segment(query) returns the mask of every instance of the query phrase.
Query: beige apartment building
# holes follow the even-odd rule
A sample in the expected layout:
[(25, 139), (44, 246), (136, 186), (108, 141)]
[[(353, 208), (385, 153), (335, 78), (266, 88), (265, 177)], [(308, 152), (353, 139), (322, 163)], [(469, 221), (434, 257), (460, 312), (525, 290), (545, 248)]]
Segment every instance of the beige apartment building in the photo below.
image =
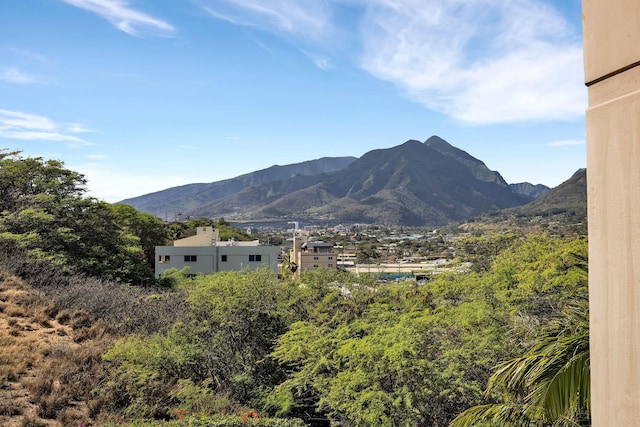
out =
[(301, 272), (311, 269), (325, 268), (332, 269), (337, 269), (338, 259), (338, 254), (334, 249), (333, 244), (316, 241), (309, 241), (307, 237), (294, 235), (293, 240), (293, 247), (290, 253), (290, 262), (295, 263), (295, 268), (294, 277), (298, 278)]
[(262, 268), (268, 268), (272, 271), (277, 272), (280, 247), (259, 245), (257, 240), (248, 242), (231, 240), (227, 241), (220, 241), (219, 232), (211, 227), (197, 227), (197, 235), (174, 241), (174, 246), (156, 246), (155, 251), (155, 274), (157, 278), (165, 271), (172, 268), (179, 270), (185, 267), (189, 267), (192, 274), (208, 274), (225, 271), (255, 270)]

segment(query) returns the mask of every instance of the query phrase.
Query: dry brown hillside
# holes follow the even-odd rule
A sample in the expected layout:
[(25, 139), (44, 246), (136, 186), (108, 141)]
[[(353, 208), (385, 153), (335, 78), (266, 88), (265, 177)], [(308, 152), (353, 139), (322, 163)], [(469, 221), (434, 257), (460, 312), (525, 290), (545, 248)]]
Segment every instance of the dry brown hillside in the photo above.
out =
[(101, 377), (102, 368), (100, 356), (112, 340), (103, 321), (93, 322), (87, 314), (81, 311), (61, 310), (42, 293), (32, 288), (16, 277), (0, 271), (0, 426), (66, 426), (92, 425), (91, 419), (97, 409), (98, 403), (89, 399), (90, 391)]

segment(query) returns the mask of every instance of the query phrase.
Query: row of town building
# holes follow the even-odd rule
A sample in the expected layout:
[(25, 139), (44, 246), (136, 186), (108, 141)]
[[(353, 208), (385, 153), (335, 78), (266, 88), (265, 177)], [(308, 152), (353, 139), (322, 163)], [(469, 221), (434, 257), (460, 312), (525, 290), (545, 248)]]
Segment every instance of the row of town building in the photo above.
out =
[[(180, 270), (188, 266), (191, 274), (210, 274), (218, 272), (231, 271), (254, 270), (266, 268), (277, 273), (278, 269), (281, 258), (281, 246), (260, 245), (258, 240), (250, 241), (220, 240), (219, 232), (210, 226), (197, 228), (196, 235), (174, 241), (172, 246), (156, 246), (155, 273), (157, 278), (168, 269)], [(301, 272), (312, 269), (341, 269), (359, 274), (363, 273), (394, 277), (412, 277), (417, 280), (422, 277), (446, 270), (449, 259), (434, 259), (422, 262), (412, 262), (407, 259), (394, 263), (382, 263), (359, 265), (355, 263), (355, 253), (348, 253), (341, 247), (335, 247), (332, 243), (310, 240), (306, 231), (299, 232), (296, 228), (293, 233), (293, 243), (288, 255), (288, 267), (293, 273), (294, 277), (298, 278)]]
[[(156, 246), (155, 251), (155, 273), (158, 278), (164, 271), (171, 269), (180, 270), (188, 266), (191, 274), (208, 274), (226, 271), (254, 270), (263, 268), (267, 268), (273, 271), (278, 271), (278, 260), (282, 249), (278, 246), (259, 245), (258, 240), (250, 241), (220, 241), (219, 232), (212, 227), (197, 227), (196, 235), (174, 241), (173, 246)], [(291, 269), (297, 277), (300, 272), (312, 268), (323, 268), (336, 269), (338, 265), (337, 255), (334, 251), (332, 244), (319, 242), (310, 242), (306, 237), (294, 236), (293, 248), (289, 255)]]

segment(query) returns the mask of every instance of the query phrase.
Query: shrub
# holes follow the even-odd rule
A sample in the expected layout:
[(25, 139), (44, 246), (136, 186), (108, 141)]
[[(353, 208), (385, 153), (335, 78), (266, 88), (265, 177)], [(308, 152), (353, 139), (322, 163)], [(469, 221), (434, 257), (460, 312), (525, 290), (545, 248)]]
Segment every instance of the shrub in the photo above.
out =
[(32, 403), (37, 403), (44, 397), (52, 393), (54, 388), (54, 379), (47, 376), (42, 376), (42, 375), (24, 382), (30, 393), (30, 399)]
[[(293, 418), (288, 419), (278, 418), (253, 418), (238, 414), (230, 415), (220, 415), (192, 414), (186, 416), (181, 419), (168, 421), (158, 420), (134, 420), (126, 425), (130, 427), (306, 427), (306, 425), (302, 420)], [(104, 427), (115, 427), (118, 423), (100, 424)]]
[(52, 326), (50, 322), (50, 318), (45, 312), (39, 311), (33, 314), (33, 321), (46, 328), (51, 328)]
[(62, 424), (62, 426), (76, 426), (88, 424), (89, 420), (87, 414), (83, 411), (76, 408), (65, 408), (57, 415), (56, 420)]
[(44, 397), (39, 400), (38, 411), (38, 415), (43, 418), (51, 419), (55, 419), (58, 415), (69, 403), (70, 397), (67, 393), (63, 392), (54, 392)]
[(57, 314), (56, 319), (60, 324), (65, 325), (69, 324), (70, 320), (71, 320), (72, 314), (70, 310), (65, 309), (61, 311)]
[(27, 314), (25, 309), (23, 307), (17, 306), (11, 306), (4, 312), (10, 317), (26, 317)]
[(49, 423), (35, 416), (31, 415), (26, 415), (21, 421), (20, 427), (48, 427)]
[(17, 400), (11, 399), (8, 399), (0, 401), (0, 415), (5, 416), (9, 416), (11, 417), (22, 414), (24, 410), (23, 404)]

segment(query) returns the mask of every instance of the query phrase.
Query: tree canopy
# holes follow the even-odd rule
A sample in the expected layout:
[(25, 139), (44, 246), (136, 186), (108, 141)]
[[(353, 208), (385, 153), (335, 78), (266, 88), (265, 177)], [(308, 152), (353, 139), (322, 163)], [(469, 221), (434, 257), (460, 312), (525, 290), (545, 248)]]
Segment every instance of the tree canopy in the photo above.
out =
[(0, 210), (0, 254), (4, 260), (21, 261), (26, 266), (41, 263), (68, 271), (135, 284), (148, 284), (153, 282), (153, 246), (165, 241), (165, 233), (161, 220), (124, 205), (113, 205), (85, 196), (85, 179), (83, 175), (65, 168), (62, 162), (34, 157), (24, 157), (18, 152), (4, 152), (0, 153)]
[[(440, 274), (421, 286), (411, 281), (388, 284), (338, 271), (320, 270), (304, 272), (298, 280), (280, 280), (271, 272), (232, 272), (181, 280), (180, 289), (187, 292), (188, 313), (168, 333), (122, 341), (106, 356), (112, 365), (112, 378), (101, 391), (105, 396), (120, 390), (121, 401), (113, 408), (138, 417), (196, 405), (195, 396), (208, 396), (209, 405), (247, 406), (273, 416), (327, 421), (338, 425), (379, 426), (446, 426), (468, 407), (468, 415), (481, 408), (533, 407), (526, 415), (530, 417), (552, 393), (531, 393), (541, 389), (533, 374), (545, 365), (550, 367), (577, 349), (584, 349), (584, 339), (559, 349), (555, 339), (572, 339), (570, 324), (581, 338), (585, 331), (567, 314), (576, 299), (586, 297), (586, 284), (579, 256), (586, 256), (586, 240), (530, 236), (512, 239), (509, 249), (492, 254), (492, 266), (477, 272)], [(581, 414), (573, 420), (584, 421), (585, 408), (579, 404), (554, 408), (550, 413)], [(188, 387), (163, 403), (163, 408), (156, 407), (159, 394)], [(548, 391), (564, 389), (565, 380), (546, 381)], [(531, 374), (517, 379), (521, 363), (526, 363)], [(515, 389), (529, 393), (507, 399)], [(480, 416), (474, 422), (483, 425)]]

